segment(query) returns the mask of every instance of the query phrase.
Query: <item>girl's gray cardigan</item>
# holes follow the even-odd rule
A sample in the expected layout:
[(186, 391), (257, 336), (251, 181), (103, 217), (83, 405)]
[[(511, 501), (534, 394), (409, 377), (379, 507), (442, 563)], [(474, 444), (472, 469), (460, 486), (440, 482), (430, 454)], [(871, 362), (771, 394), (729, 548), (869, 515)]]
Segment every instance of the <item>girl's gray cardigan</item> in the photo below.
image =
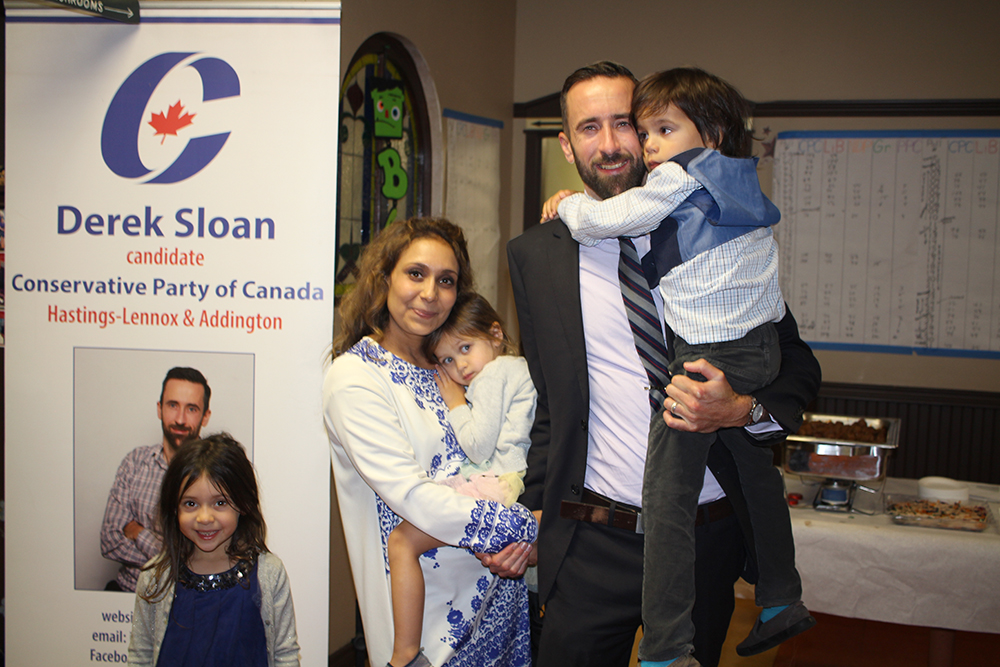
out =
[[(259, 607), (265, 630), (269, 667), (299, 667), (299, 652), (293, 607), (288, 578), (281, 560), (272, 553), (264, 553), (258, 556), (257, 572), (260, 595)], [(173, 592), (169, 591), (162, 599), (152, 603), (145, 601), (137, 593), (128, 655), (128, 665), (156, 665), (169, 618), (173, 600)], [(137, 591), (146, 591), (152, 581), (153, 569), (143, 569), (137, 583)]]

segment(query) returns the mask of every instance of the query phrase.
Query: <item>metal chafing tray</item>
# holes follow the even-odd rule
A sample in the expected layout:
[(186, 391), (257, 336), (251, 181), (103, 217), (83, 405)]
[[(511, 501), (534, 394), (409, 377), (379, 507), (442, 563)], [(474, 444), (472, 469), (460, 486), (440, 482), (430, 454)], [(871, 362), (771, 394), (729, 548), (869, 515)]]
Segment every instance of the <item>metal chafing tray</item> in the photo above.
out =
[(805, 413), (805, 421), (837, 422), (850, 425), (861, 419), (874, 430), (887, 426), (886, 443), (876, 443), (797, 435), (788, 436), (783, 449), (783, 469), (788, 473), (804, 477), (828, 480), (844, 480), (854, 482), (885, 479), (888, 454), (898, 446), (900, 420), (896, 418), (865, 418), (853, 416), (830, 415)]

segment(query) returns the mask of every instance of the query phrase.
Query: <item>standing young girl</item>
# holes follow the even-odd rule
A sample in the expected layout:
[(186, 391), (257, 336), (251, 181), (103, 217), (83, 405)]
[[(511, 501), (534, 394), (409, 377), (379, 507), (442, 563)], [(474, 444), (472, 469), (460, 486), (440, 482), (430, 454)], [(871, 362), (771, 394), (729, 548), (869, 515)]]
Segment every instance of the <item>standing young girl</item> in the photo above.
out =
[[(476, 293), (458, 299), (446, 323), (425, 338), (423, 348), (427, 358), (437, 363), (436, 381), (449, 412), (448, 419), (466, 457), (457, 473), (442, 482), (467, 495), (500, 502), (509, 507), (524, 489), (523, 481), (537, 396), (524, 359), (515, 355), (514, 345), (504, 331), (499, 317), (486, 299)], [(424, 601), (424, 583), (419, 557), (424, 552), (447, 545), (404, 521), (393, 530), (388, 540), (394, 633), (393, 653), (388, 667), (426, 667), (431, 664), (420, 650)]]
[(295, 619), (288, 579), (280, 559), (266, 550), (265, 529), (254, 471), (241, 445), (225, 433), (186, 444), (173, 456), (162, 485), (159, 512), (164, 549), (146, 565), (139, 576), (128, 658), (128, 665), (154, 665), (275, 667), (299, 665)]

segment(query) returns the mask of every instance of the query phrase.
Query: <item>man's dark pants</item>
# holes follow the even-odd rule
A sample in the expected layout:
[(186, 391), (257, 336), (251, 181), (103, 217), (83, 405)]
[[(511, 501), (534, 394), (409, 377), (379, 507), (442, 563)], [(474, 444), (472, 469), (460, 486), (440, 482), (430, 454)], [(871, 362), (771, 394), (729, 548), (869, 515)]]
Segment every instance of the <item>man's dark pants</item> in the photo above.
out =
[[(643, 556), (643, 536), (620, 529), (580, 521), (557, 576), (553, 590), (545, 605), (536, 667), (592, 666), (597, 667), (628, 667), (637, 630), (641, 623)], [(743, 571), (746, 559), (743, 535), (735, 515), (696, 527), (696, 584), (698, 595), (692, 615), (696, 629), (694, 641), (695, 656), (704, 667), (717, 666), (734, 607), (734, 584)]]

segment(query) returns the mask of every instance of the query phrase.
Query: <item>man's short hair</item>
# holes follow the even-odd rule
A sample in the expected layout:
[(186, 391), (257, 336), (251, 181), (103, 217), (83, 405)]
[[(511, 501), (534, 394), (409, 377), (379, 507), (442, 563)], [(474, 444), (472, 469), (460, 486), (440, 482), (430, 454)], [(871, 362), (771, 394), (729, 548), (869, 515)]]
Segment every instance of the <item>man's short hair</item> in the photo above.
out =
[(182, 380), (203, 385), (204, 391), (203, 412), (208, 413), (211, 391), (206, 379), (201, 372), (196, 369), (188, 367), (174, 367), (168, 371), (164, 379), (161, 387), (160, 402), (162, 401), (166, 385), (169, 380), (174, 379)]
[(600, 61), (581, 68), (573, 72), (565, 81), (560, 96), (560, 105), (564, 132), (568, 132), (572, 129), (568, 127), (568, 116), (566, 100), (568, 92), (575, 84), (597, 77), (616, 78), (620, 77), (629, 79), (634, 85), (638, 82), (632, 72), (622, 65), (611, 61)]

